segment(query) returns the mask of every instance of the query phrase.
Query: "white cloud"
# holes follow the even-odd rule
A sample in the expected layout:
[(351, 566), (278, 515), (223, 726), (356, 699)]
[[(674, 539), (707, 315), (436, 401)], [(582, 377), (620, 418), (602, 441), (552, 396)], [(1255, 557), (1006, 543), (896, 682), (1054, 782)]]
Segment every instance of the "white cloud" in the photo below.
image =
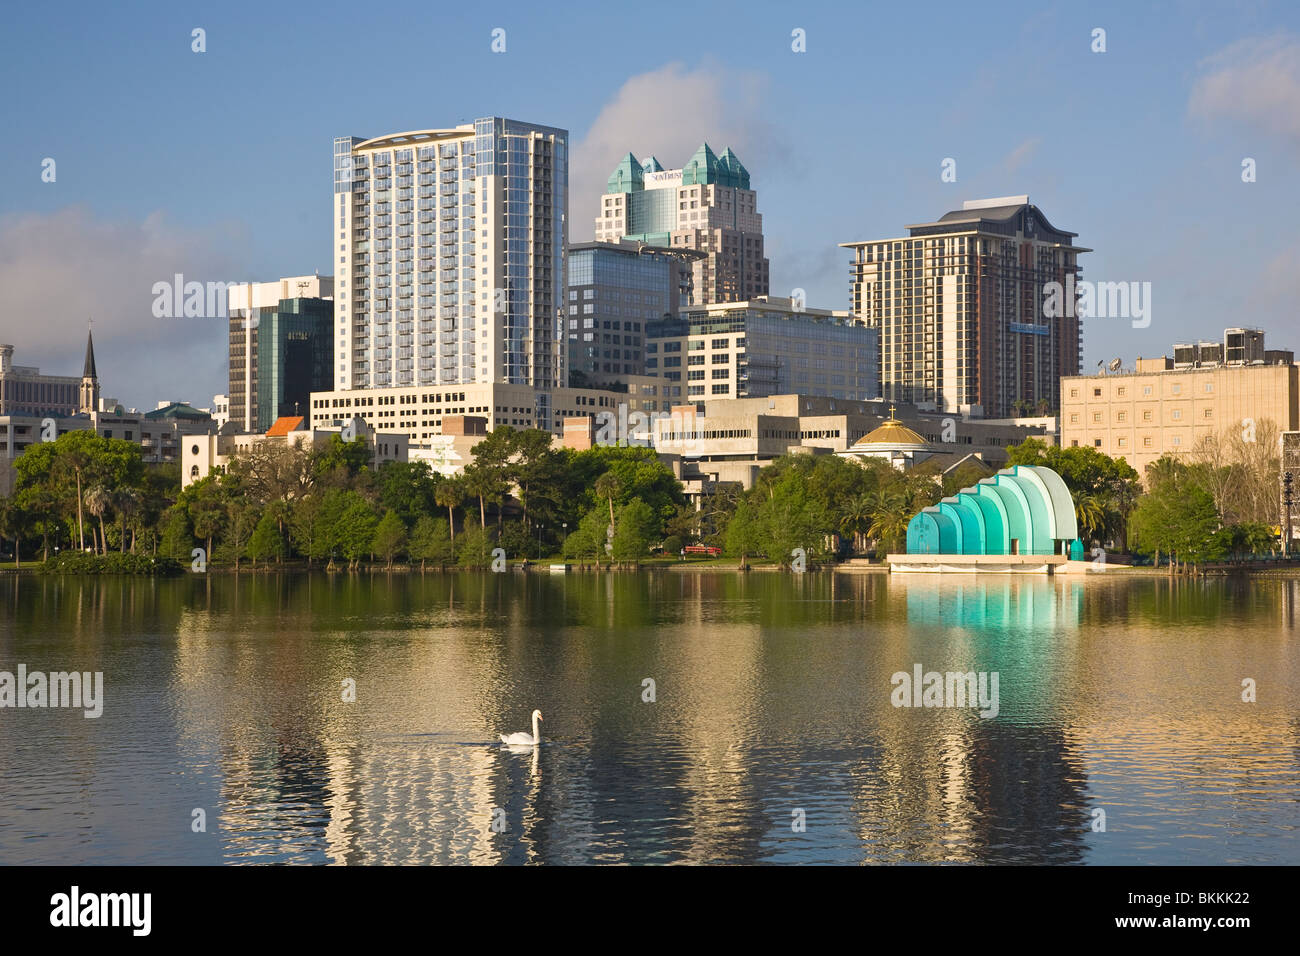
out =
[(14, 364), (39, 366), (46, 373), (80, 375), (88, 320), (93, 318), (97, 365), (103, 394), (147, 410), (158, 400), (180, 398), (205, 407), (215, 392), (225, 392), (228, 330), (221, 319), (158, 319), (152, 313), (154, 283), (171, 282), (176, 272), (199, 282), (237, 280), (230, 256), (217, 251), (217, 247), (240, 248), (239, 237), (226, 234), (212, 237), (177, 228), (157, 212), (142, 221), (106, 221), (80, 206), (49, 213), (29, 213), (0, 217), (0, 341), (15, 345)]
[(629, 151), (642, 160), (654, 154), (667, 169), (684, 165), (705, 140), (717, 153), (729, 146), (757, 179), (759, 168), (766, 177), (782, 152), (779, 139), (760, 117), (765, 80), (759, 74), (736, 71), (707, 63), (691, 70), (681, 63), (672, 63), (629, 79), (604, 106), (583, 137), (575, 142), (570, 171), (570, 241), (585, 241), (594, 235), (593, 221), (610, 172)]
[(1194, 85), (1189, 102), (1189, 115), (1210, 122), (1224, 120), (1293, 143), (1300, 143), (1300, 39), (1285, 33), (1274, 36), (1241, 40), (1205, 59), (1200, 65), (1203, 72)]

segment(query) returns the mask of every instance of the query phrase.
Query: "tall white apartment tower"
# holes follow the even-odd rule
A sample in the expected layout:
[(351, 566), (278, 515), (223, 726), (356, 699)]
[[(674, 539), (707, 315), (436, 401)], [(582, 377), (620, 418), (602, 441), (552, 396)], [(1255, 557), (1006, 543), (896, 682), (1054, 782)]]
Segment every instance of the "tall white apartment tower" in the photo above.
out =
[(499, 382), (528, 385), (543, 391), (567, 384), (567, 364), (561, 315), (567, 240), (567, 131), (490, 116), (452, 129), (406, 132), (374, 138), (342, 137), (334, 140), (334, 221), (337, 225), (335, 388), (350, 389)]

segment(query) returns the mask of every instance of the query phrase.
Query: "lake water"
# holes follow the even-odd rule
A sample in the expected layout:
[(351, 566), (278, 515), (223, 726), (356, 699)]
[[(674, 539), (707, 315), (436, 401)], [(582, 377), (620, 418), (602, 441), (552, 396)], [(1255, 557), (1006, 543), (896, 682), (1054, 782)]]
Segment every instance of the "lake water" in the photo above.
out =
[[(0, 709), (0, 863), (1005, 863), (1300, 863), (1300, 580), (918, 576), (655, 571), (594, 574), (193, 575), (174, 579), (0, 577), (0, 670), (103, 672), (103, 715), (93, 720), (74, 709)], [(983, 717), (975, 707), (894, 707), (895, 673), (911, 674), (921, 670), (998, 674), (998, 715)], [(516, 754), (499, 746), (497, 733), (528, 730), (531, 710), (542, 710), (542, 747)], [(1242, 702), (1245, 679), (1255, 681), (1256, 702)], [(344, 701), (344, 681), (355, 681), (356, 702)]]

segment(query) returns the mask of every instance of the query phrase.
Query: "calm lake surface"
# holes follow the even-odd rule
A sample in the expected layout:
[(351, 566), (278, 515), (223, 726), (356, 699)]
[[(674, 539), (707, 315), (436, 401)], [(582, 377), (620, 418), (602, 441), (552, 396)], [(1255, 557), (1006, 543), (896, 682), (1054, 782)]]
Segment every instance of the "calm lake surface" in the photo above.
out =
[[(1300, 863), (1300, 580), (929, 576), (662, 572), (613, 573), (191, 575), (176, 579), (0, 577), (0, 671), (103, 671), (105, 709), (97, 720), (70, 709), (0, 709), (0, 863), (999, 863)], [(999, 711), (988, 719), (971, 707), (893, 707), (891, 675), (923, 670), (998, 673)], [(543, 711), (541, 748), (511, 754), (496, 734), (528, 730), (531, 710)], [(1257, 702), (1242, 702), (1244, 679), (1257, 682)], [(192, 832), (195, 809), (205, 812), (207, 832)], [(355, 680), (356, 702), (343, 701), (343, 681)]]

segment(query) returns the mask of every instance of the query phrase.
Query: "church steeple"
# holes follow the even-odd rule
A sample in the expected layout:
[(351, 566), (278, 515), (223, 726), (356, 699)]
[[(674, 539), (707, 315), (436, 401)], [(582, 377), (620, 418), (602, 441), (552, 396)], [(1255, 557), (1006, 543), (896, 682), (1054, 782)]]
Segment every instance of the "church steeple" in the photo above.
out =
[(83, 378), (97, 379), (97, 375), (93, 347), (93, 333), (88, 329), (88, 335), (83, 372)]
[(93, 347), (93, 335), (89, 327), (82, 380), (80, 384), (79, 411), (84, 414), (89, 414), (97, 410), (98, 402), (100, 393)]

